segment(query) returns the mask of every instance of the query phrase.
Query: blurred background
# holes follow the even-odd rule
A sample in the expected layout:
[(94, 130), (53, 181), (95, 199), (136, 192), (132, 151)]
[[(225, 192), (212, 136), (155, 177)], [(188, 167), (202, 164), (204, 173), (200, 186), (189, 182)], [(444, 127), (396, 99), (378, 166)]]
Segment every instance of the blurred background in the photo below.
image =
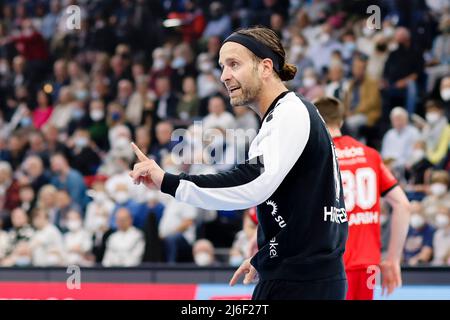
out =
[[(386, 164), (397, 177), (413, 205), (411, 224), (404, 251), (406, 287), (398, 291), (398, 298), (425, 298), (424, 292), (450, 299), (450, 194), (449, 190), (450, 96), (450, 2), (443, 0), (340, 1), (264, 0), (197, 1), (191, 0), (97, 0), (89, 1), (62, 0), (16, 1), (1, 0), (0, 5), (0, 267), (0, 288), (8, 281), (50, 281), (57, 286), (68, 277), (65, 266), (80, 265), (89, 282), (204, 283), (201, 287), (189, 286), (185, 297), (207, 299), (213, 297), (249, 297), (253, 288), (241, 287), (230, 289), (224, 285), (236, 267), (256, 249), (252, 246), (257, 224), (255, 208), (239, 211), (206, 211), (183, 204), (157, 191), (133, 184), (127, 174), (136, 160), (130, 145), (131, 140), (169, 172), (212, 173), (230, 169), (237, 161), (239, 152), (245, 152), (259, 127), (259, 118), (246, 107), (231, 109), (220, 75), (218, 56), (221, 42), (237, 28), (262, 25), (277, 31), (286, 50), (287, 60), (299, 68), (296, 77), (287, 83), (288, 88), (310, 99), (330, 95), (343, 100), (346, 110), (344, 132), (380, 151)], [(390, 207), (384, 204), (380, 217), (384, 245), (389, 239)], [(172, 297), (182, 287), (169, 287), (167, 297), (150, 285), (143, 298)], [(169, 155), (179, 146), (193, 151), (181, 166)], [(243, 129), (249, 132), (247, 141), (238, 143), (225, 134), (228, 129)], [(366, 13), (370, 4), (379, 7), (379, 19), (367, 20), (374, 12)], [(19, 284), (10, 284), (8, 291), (22, 295)], [(176, 129), (184, 129), (184, 135), (176, 139), (170, 139)], [(200, 134), (206, 129), (216, 129), (210, 137)], [(54, 294), (45, 286), (41, 298)], [(224, 162), (213, 155), (222, 150)], [(41, 291), (28, 286), (28, 295)], [(429, 286), (439, 284), (443, 292)], [(67, 10), (73, 4), (80, 10)]]

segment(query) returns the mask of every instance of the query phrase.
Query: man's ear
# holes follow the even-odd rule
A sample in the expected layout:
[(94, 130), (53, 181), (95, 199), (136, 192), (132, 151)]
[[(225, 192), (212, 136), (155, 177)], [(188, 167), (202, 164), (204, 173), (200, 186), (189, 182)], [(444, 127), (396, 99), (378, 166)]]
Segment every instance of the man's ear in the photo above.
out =
[(261, 61), (263, 63), (261, 64), (263, 69), (262, 72), (262, 76), (263, 78), (267, 78), (267, 77), (271, 76), (274, 71), (273, 68), (273, 62), (271, 59), (267, 58), (266, 58)]

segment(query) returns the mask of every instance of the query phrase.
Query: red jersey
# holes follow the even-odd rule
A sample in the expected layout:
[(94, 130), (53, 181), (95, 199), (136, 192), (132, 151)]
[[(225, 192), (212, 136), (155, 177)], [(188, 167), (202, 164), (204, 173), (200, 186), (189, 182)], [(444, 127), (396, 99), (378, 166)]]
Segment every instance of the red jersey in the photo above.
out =
[(389, 191), (397, 185), (397, 180), (385, 166), (379, 153), (375, 150), (361, 143), (349, 136), (342, 136), (333, 138), (340, 168), (349, 228), (348, 238), (344, 255), (344, 261), (346, 269), (365, 268), (370, 265), (379, 265), (381, 257), (381, 233), (379, 220), (380, 210), (380, 197)]

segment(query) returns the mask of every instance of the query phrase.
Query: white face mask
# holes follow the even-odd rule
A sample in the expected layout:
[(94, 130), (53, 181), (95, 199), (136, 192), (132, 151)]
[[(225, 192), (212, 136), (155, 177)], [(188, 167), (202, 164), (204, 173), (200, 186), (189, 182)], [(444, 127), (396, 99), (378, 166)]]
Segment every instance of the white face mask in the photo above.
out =
[(79, 137), (75, 139), (74, 142), (76, 146), (76, 147), (81, 148), (82, 148), (88, 145), (89, 141), (86, 137)]
[(130, 146), (130, 140), (126, 137), (123, 136), (118, 138), (113, 142), (113, 148), (116, 149), (124, 149)]
[(15, 263), (16, 266), (26, 266), (31, 265), (31, 258), (27, 256), (20, 256), (16, 258)]
[(304, 87), (309, 88), (314, 87), (312, 86), (316, 85), (316, 81), (317, 82), (315, 78), (310, 77), (306, 77), (303, 79), (303, 83)]
[(210, 255), (208, 253), (204, 252), (200, 252), (195, 255), (194, 258), (195, 263), (199, 266), (207, 266), (212, 264), (212, 259)]
[(387, 27), (383, 29), (383, 34), (386, 38), (390, 38), (394, 36), (395, 30), (395, 29), (391, 27)]
[(421, 228), (425, 223), (425, 221), (423, 217), (421, 215), (417, 214), (412, 214), (410, 220), (410, 224), (412, 228), (417, 229)]
[(208, 62), (204, 62), (203, 64), (202, 62), (199, 66), (200, 71), (204, 73), (207, 73), (212, 71), (214, 67), (212, 63)]
[(108, 222), (106, 217), (102, 216), (96, 216), (93, 221), (93, 227), (96, 229), (100, 229), (102, 227), (107, 226), (107, 222)]
[(324, 44), (328, 42), (330, 39), (330, 34), (326, 33), (322, 33), (319, 38), (320, 43)]
[(108, 197), (107, 197), (106, 193), (102, 192), (96, 192), (94, 196), (94, 201), (99, 204), (100, 204), (107, 200)]
[(158, 71), (162, 70), (165, 66), (165, 64), (166, 64), (164, 59), (156, 59), (153, 64), (153, 69), (157, 71)]
[(447, 192), (447, 187), (445, 184), (441, 183), (432, 183), (430, 187), (430, 191), (433, 195), (437, 196), (441, 196)]
[(79, 220), (69, 220), (67, 223), (67, 227), (69, 230), (70, 231), (76, 231), (80, 229), (82, 225), (81, 221)]
[(440, 118), (440, 114), (436, 112), (429, 112), (427, 113), (426, 114), (426, 119), (428, 123), (432, 125), (436, 123)]
[(414, 149), (411, 155), (411, 159), (413, 163), (415, 163), (421, 160), (425, 157), (425, 151), (421, 149)]
[(440, 93), (442, 100), (447, 101), (449, 101), (450, 99), (450, 88), (445, 88), (441, 90)]
[(130, 197), (128, 193), (128, 192), (123, 191), (119, 191), (115, 193), (114, 197), (117, 203), (122, 204), (128, 201)]
[(436, 215), (435, 219), (436, 227), (439, 228), (443, 228), (447, 227), (449, 223), (449, 219), (448, 215), (440, 213)]
[(104, 112), (103, 110), (95, 109), (90, 112), (90, 116), (93, 121), (98, 121), (103, 119), (104, 117)]

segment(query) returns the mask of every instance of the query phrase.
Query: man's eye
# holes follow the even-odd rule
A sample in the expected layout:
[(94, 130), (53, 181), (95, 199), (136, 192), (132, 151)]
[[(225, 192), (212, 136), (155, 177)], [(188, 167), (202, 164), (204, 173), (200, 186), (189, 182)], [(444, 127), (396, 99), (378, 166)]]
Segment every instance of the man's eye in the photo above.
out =
[(234, 68), (235, 68), (239, 65), (235, 62), (233, 62), (232, 64), (231, 62), (231, 67)]

